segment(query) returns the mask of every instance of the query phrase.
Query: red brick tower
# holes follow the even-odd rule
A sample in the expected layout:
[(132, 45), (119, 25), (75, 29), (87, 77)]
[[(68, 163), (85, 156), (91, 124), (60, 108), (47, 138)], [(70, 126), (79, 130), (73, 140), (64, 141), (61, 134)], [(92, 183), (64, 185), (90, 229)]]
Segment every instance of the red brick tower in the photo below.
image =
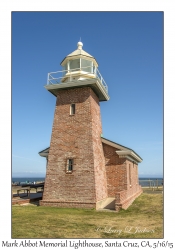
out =
[(107, 186), (105, 162), (101, 138), (102, 130), (99, 101), (109, 101), (107, 86), (98, 70), (98, 64), (94, 57), (90, 55), (82, 49), (83, 44), (78, 42), (78, 48), (66, 57), (61, 63), (64, 70), (48, 74), (48, 84), (44, 87), (56, 97), (56, 103), (52, 133), (48, 159), (45, 183), (43, 198), (39, 205), (65, 207), (77, 207), (96, 208), (100, 202), (107, 198)]

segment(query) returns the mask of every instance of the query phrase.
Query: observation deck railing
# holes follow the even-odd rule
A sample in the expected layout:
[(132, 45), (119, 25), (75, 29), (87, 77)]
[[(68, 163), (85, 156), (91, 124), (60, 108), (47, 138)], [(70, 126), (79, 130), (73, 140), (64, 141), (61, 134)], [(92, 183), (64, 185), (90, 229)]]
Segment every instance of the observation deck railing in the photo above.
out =
[[(95, 78), (99, 80), (101, 84), (105, 89), (108, 94), (108, 87), (102, 76), (99, 71), (96, 67), (88, 66), (89, 67), (84, 67), (72, 69), (59, 71), (53, 72), (48, 73), (47, 84), (48, 85), (58, 84), (63, 83), (67, 78), (69, 81), (73, 81), (76, 76), (78, 75), (78, 77), (85, 77), (85, 79), (90, 79)], [(84, 79), (80, 79), (78, 80), (82, 80)]]

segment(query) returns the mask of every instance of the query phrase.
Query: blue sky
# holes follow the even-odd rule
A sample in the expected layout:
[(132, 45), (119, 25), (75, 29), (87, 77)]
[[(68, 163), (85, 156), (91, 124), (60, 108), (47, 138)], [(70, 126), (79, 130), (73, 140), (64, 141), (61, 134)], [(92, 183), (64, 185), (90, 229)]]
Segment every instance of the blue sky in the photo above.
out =
[(101, 112), (103, 132), (103, 137), (133, 149), (143, 158), (143, 162), (139, 165), (139, 176), (162, 176), (163, 172), (163, 12), (12, 12), (12, 19), (12, 176), (45, 176), (45, 158), (39, 157), (38, 152), (49, 146), (51, 134), (56, 98), (44, 88), (47, 80), (47, 72), (61, 70), (60, 63), (64, 57), (76, 49), (80, 36), (84, 45), (83, 49), (95, 57), (99, 65), (99, 70), (108, 85), (110, 100), (106, 102), (101, 102)]

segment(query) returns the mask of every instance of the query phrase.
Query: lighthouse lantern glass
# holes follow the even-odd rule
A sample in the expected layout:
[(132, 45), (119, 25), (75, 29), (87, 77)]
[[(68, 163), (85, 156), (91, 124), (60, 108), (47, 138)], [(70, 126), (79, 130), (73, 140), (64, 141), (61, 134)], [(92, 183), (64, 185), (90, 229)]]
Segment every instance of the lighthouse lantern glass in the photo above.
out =
[(70, 69), (71, 71), (75, 71), (79, 69), (80, 67), (80, 59), (76, 59), (74, 60), (70, 60)]
[(82, 71), (89, 72), (89, 73), (93, 73), (93, 62), (88, 60), (81, 59), (81, 67)]

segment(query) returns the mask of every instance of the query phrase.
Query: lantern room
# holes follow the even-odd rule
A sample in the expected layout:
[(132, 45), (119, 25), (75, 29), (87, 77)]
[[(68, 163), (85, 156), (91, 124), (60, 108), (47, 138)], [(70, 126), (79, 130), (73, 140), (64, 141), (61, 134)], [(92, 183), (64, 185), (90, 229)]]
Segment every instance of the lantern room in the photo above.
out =
[(61, 62), (61, 66), (63, 67), (63, 77), (62, 82), (69, 81), (71, 77), (72, 80), (82, 80), (88, 78), (94, 78), (96, 77), (98, 64), (94, 57), (93, 57), (82, 49), (83, 44), (82, 42), (78, 42), (77, 46), (78, 46), (77, 50), (76, 50), (70, 54)]
[(82, 42), (77, 42), (77, 49), (71, 53), (66, 56), (61, 63), (62, 69), (61, 71), (52, 72), (48, 73), (47, 86), (46, 84), (45, 88), (54, 95), (57, 96), (58, 91), (61, 89), (80, 87), (87, 87), (87, 86), (91, 87), (98, 97), (100, 101), (105, 101), (109, 100), (108, 89), (107, 85), (103, 78), (98, 69), (98, 64), (95, 58), (81, 48), (84, 46)]

